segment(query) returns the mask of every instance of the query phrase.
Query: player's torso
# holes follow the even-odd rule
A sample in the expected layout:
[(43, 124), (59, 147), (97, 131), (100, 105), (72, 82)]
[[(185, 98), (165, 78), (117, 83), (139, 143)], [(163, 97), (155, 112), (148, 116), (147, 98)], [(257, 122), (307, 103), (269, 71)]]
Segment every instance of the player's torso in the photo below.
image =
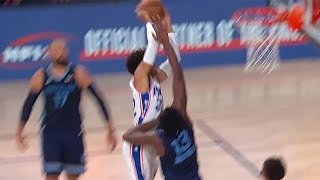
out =
[(200, 179), (198, 172), (197, 151), (196, 145), (194, 139), (193, 131), (189, 128), (187, 128), (182, 131), (175, 137), (168, 137), (163, 134), (159, 128), (158, 132), (165, 145), (165, 155), (162, 157), (160, 157), (162, 169), (164, 175), (166, 180), (196, 180)]
[(44, 82), (43, 93), (45, 98), (45, 102), (43, 122), (43, 126), (46, 126), (73, 127), (74, 125), (79, 126), (81, 123), (79, 108), (81, 97), (81, 90), (78, 86), (74, 78), (74, 68), (69, 65), (63, 76), (58, 78), (54, 76), (51, 72), (51, 66), (48, 66), (45, 70), (45, 77)]
[(133, 84), (133, 80), (130, 81), (130, 86), (132, 91), (133, 97), (134, 121), (135, 125), (145, 123), (150, 121), (157, 117), (163, 109), (163, 97), (161, 88), (159, 83), (157, 80), (150, 78), (150, 86), (149, 91), (144, 93), (140, 93), (134, 88)]

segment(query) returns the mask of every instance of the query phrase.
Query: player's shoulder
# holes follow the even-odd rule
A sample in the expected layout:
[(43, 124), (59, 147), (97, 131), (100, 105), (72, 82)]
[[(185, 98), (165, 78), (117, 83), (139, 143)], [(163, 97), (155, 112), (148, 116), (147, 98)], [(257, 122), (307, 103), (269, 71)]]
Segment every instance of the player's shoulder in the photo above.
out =
[(31, 89), (38, 92), (39, 91), (42, 89), (45, 77), (45, 69), (43, 68), (41, 68), (37, 70), (33, 75), (29, 83), (30, 83), (31, 87)]
[(136, 88), (135, 79), (133, 78), (130, 80), (129, 85), (132, 91), (138, 93), (138, 94), (142, 94), (149, 93), (150, 88), (153, 88), (155, 86), (160, 86), (160, 84), (157, 78), (151, 77), (150, 77), (148, 81), (148, 86), (146, 90), (144, 91), (140, 91)]
[(71, 69), (72, 67), (75, 72), (84, 73), (88, 73), (88, 71), (86, 67), (82, 65), (73, 65), (72, 64)]
[(129, 86), (132, 88), (134, 88), (134, 83), (133, 85), (134, 81), (134, 78), (132, 78), (129, 82)]
[(132, 92), (133, 97), (135, 98), (140, 96), (140, 92), (136, 89), (134, 83), (134, 79), (132, 78), (129, 83), (129, 86)]
[(85, 66), (80, 65), (76, 65), (72, 67), (71, 67), (75, 76), (77, 77), (81, 77), (85, 76), (86, 77), (90, 77), (90, 73)]
[(92, 82), (92, 78), (89, 72), (84, 66), (78, 65), (76, 66), (74, 66), (73, 73), (75, 80), (77, 83), (79, 87), (83, 88), (87, 88)]
[(35, 79), (44, 78), (45, 70), (44, 68), (40, 68), (37, 70), (36, 71), (33, 75), (31, 79), (31, 80)]

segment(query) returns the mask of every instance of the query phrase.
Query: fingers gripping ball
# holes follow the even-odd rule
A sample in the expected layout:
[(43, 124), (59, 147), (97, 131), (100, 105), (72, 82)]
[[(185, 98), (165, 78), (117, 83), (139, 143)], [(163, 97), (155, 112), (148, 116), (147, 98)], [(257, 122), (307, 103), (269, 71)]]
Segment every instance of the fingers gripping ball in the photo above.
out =
[(294, 8), (289, 11), (288, 16), (288, 23), (291, 29), (292, 28), (294, 30), (300, 30), (302, 29), (304, 14), (305, 14), (304, 9), (302, 6), (298, 5), (297, 4)]
[(140, 12), (141, 11), (144, 12), (150, 16), (151, 17), (160, 16), (158, 17), (163, 18), (165, 15), (165, 9), (163, 5), (160, 0), (149, 0), (141, 3), (138, 8)]

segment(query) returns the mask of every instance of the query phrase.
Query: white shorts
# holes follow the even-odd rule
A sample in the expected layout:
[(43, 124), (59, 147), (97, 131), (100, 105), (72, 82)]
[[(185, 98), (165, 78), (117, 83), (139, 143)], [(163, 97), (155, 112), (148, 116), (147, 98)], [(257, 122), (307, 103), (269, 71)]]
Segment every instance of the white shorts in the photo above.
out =
[(159, 163), (159, 159), (157, 154), (154, 148), (150, 146), (143, 145), (141, 146), (133, 145), (127, 142), (123, 142), (123, 155), (129, 170), (130, 178), (130, 180), (153, 180), (155, 177), (158, 169)]

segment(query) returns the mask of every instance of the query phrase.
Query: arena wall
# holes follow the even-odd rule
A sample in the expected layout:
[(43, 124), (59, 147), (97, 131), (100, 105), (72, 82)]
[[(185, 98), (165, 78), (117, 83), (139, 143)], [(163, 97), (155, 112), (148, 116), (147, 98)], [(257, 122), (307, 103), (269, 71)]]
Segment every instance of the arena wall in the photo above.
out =
[[(0, 10), (0, 15), (5, 25), (0, 26), (0, 80), (8, 80), (29, 78), (35, 70), (49, 62), (46, 56), (46, 50), (49, 42), (55, 38), (67, 38), (70, 46), (70, 59), (75, 63), (84, 64), (93, 74), (119, 72), (125, 71), (124, 63), (126, 55), (132, 50), (145, 47), (146, 42), (144, 25), (134, 16), (135, 4), (125, 3), (117, 4), (101, 4), (37, 7), (8, 8)], [(243, 25), (241, 32), (231, 18), (235, 11), (241, 8), (264, 6), (265, 2), (259, 2), (247, 0), (210, 0), (184, 0), (181, 7), (181, 1), (166, 2), (166, 5), (171, 13), (183, 60), (183, 67), (190, 68), (205, 66), (213, 66), (237, 64), (244, 64), (246, 57), (246, 48), (244, 44), (248, 35), (254, 27)], [(318, 50), (302, 36), (297, 32), (290, 31), (286, 24), (279, 24), (282, 32), (281, 58), (286, 61), (303, 57), (319, 57)], [(163, 51), (157, 62), (163, 61), (165, 57)]]

